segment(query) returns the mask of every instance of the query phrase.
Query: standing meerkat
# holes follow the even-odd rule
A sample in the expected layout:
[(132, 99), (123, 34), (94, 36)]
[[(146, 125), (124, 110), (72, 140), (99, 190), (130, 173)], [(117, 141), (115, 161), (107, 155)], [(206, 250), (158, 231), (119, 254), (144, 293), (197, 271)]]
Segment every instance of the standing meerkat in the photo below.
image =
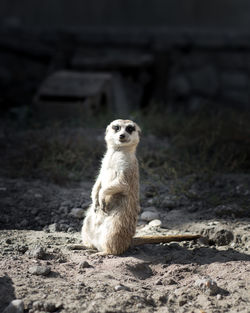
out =
[(137, 220), (140, 211), (139, 198), (139, 175), (138, 162), (136, 156), (136, 148), (140, 139), (140, 127), (134, 122), (130, 120), (123, 120), (119, 119), (110, 123), (106, 129), (105, 139), (107, 146), (107, 150), (103, 158), (100, 171), (91, 193), (92, 203), (85, 217), (82, 229), (82, 239), (84, 247), (94, 248), (105, 254), (111, 254), (118, 255), (123, 253), (132, 245), (139, 245), (149, 243), (156, 243), (197, 239), (200, 235), (166, 236), (149, 236), (133, 238), (136, 230)]

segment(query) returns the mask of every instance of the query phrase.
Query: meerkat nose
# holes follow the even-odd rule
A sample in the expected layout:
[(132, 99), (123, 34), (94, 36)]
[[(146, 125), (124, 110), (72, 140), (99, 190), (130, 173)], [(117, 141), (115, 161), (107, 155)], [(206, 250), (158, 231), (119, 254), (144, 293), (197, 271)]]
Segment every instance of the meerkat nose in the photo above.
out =
[(125, 135), (124, 134), (120, 134), (119, 138), (122, 139), (126, 138), (125, 137)]

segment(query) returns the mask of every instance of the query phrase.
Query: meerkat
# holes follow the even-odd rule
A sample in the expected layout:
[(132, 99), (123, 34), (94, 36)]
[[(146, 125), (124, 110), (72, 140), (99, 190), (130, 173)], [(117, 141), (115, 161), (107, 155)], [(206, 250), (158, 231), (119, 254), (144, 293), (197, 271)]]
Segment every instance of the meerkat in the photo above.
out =
[[(139, 196), (139, 175), (138, 162), (136, 156), (136, 149), (140, 139), (141, 129), (136, 123), (130, 120), (117, 119), (109, 124), (106, 129), (105, 138), (107, 146), (107, 150), (102, 160), (100, 171), (92, 190), (91, 194), (92, 202), (88, 210), (84, 220), (81, 233), (82, 237), (83, 247), (92, 248), (96, 249), (104, 254), (108, 254), (119, 255), (126, 251), (130, 246), (151, 243), (157, 243), (197, 239), (200, 235), (162, 236), (156, 236), (134, 237), (136, 230), (138, 215), (140, 211)], [(74, 247), (78, 249), (81, 247)]]

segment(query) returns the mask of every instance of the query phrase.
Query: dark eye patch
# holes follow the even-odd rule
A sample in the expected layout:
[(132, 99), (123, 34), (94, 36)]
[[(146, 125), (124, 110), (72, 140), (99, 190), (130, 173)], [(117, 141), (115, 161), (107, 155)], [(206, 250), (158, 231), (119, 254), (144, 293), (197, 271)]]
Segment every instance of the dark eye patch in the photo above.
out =
[(130, 134), (134, 131), (135, 131), (135, 126), (129, 125), (124, 129)]
[(120, 126), (118, 125), (113, 125), (112, 128), (113, 130), (114, 128), (115, 132), (119, 131), (120, 130)]

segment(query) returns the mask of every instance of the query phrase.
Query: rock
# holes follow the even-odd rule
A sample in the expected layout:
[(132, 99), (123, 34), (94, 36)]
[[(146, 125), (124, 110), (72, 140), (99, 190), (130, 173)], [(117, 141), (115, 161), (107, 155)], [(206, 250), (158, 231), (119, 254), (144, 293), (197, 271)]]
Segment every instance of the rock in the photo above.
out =
[(24, 305), (23, 300), (17, 299), (15, 300), (14, 300), (7, 306), (3, 312), (4, 313), (23, 313), (24, 311)]
[(48, 231), (51, 232), (55, 232), (60, 230), (60, 225), (57, 223), (52, 223), (54, 224), (50, 224), (48, 227)]
[(26, 245), (18, 245), (16, 249), (17, 249), (17, 251), (24, 254), (28, 249), (28, 246)]
[(162, 223), (161, 220), (157, 219), (153, 219), (155, 220), (150, 221), (148, 225), (151, 227), (161, 227)]
[(221, 246), (228, 245), (234, 238), (233, 232), (229, 230), (221, 227), (220, 227), (216, 229), (215, 228), (215, 232), (211, 238), (211, 239), (217, 246)]
[(33, 306), (32, 304), (34, 310), (40, 311), (53, 312), (58, 311), (62, 306), (62, 304), (61, 303), (57, 303), (50, 301), (43, 302), (41, 301), (37, 301), (33, 302)]
[(217, 295), (220, 290), (220, 289), (217, 285), (217, 283), (210, 278), (205, 278), (201, 279), (198, 279), (196, 280), (194, 285), (200, 289), (206, 294), (210, 296), (212, 296)]
[(70, 215), (76, 218), (82, 219), (83, 218), (85, 214), (85, 210), (84, 210), (81, 208), (73, 208), (70, 213)]
[(50, 267), (46, 266), (36, 265), (29, 268), (29, 273), (33, 275), (36, 275), (47, 276), (51, 271)]
[(79, 265), (79, 269), (89, 268), (93, 267), (86, 261), (82, 261)]
[(128, 287), (121, 284), (117, 285), (114, 287), (115, 291), (125, 290), (126, 291), (130, 291), (132, 290)]
[(38, 245), (33, 248), (35, 249), (33, 249), (28, 252), (29, 256), (30, 256), (37, 259), (45, 259), (46, 255), (46, 253), (43, 247)]
[(221, 294), (217, 294), (217, 300), (221, 300), (222, 299), (222, 295)]
[(150, 211), (146, 211), (142, 213), (140, 217), (141, 220), (150, 221), (157, 219), (159, 219), (159, 213), (157, 212)]

